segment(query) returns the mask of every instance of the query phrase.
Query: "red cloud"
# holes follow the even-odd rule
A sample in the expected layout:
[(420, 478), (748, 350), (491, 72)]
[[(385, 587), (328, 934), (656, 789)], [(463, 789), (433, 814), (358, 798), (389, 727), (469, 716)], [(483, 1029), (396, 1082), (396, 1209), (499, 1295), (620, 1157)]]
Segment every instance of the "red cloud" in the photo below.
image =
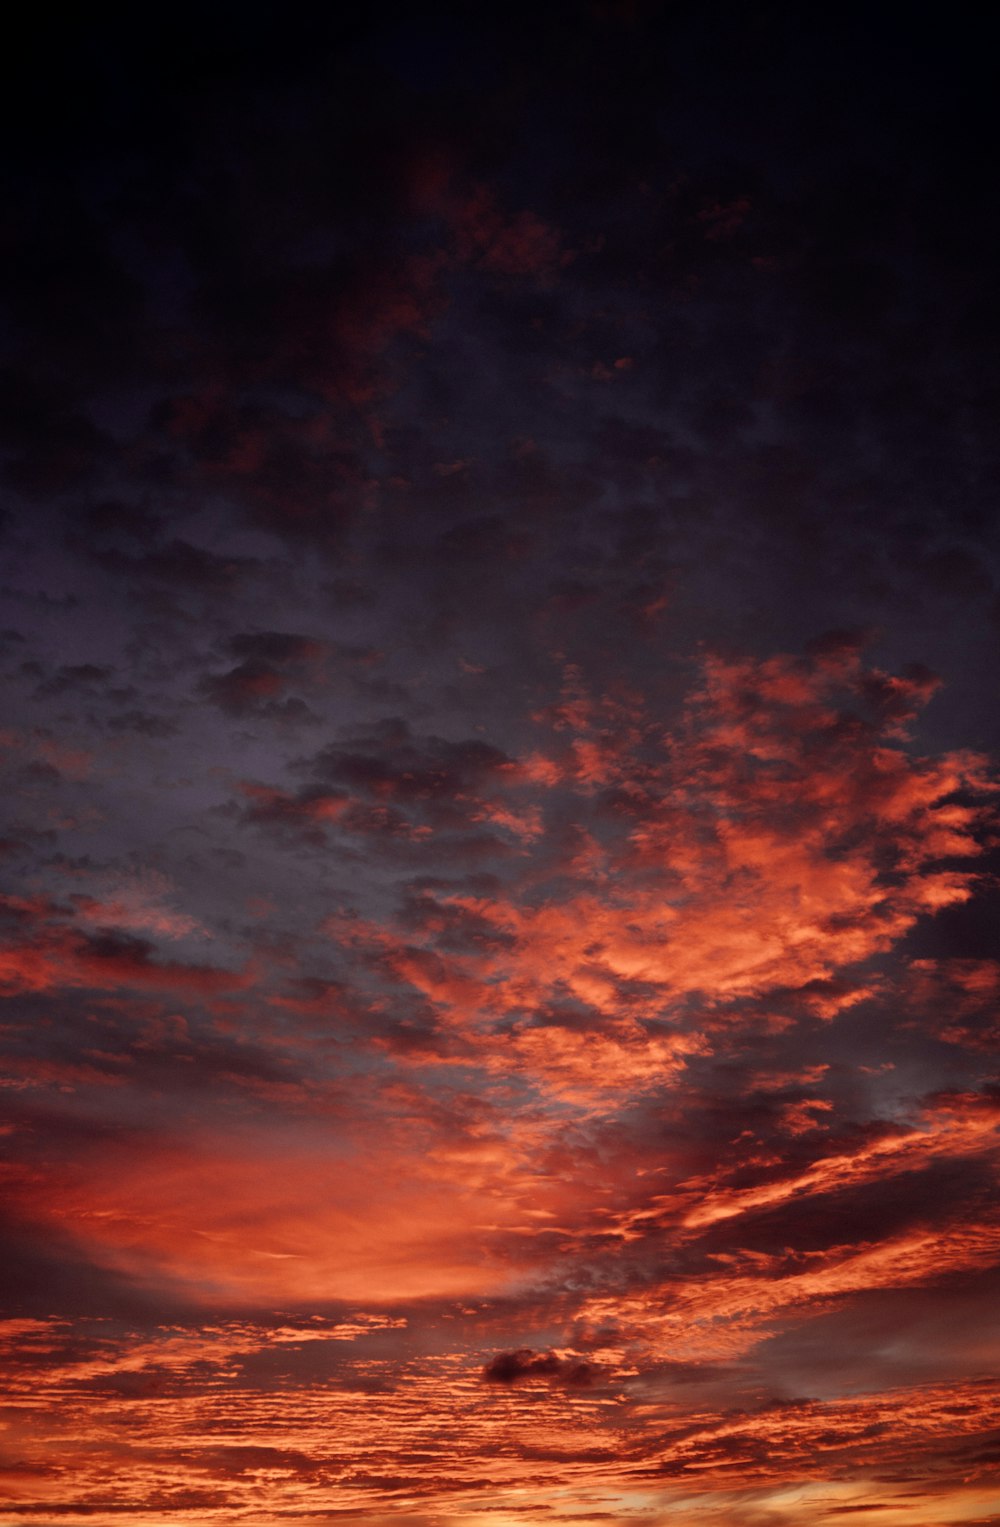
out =
[(572, 253), (564, 249), (559, 231), (529, 210), (510, 215), (501, 210), (494, 194), (485, 187), (479, 187), (466, 201), (451, 208), (450, 219), (454, 232), (455, 257), (460, 264), (473, 264), (492, 274), (510, 276), (530, 276), (550, 280), (573, 259)]
[[(12, 901), (1, 969), (10, 993), (103, 992), (148, 988), (170, 998), (153, 1027), (121, 1008), (131, 1039), (119, 1055), (91, 1012), (78, 1058), (11, 1065), (12, 1076), (70, 1087), (83, 1124), (40, 1174), (31, 1156), (32, 1114), (11, 1125), (23, 1157), (8, 1175), (18, 1219), (106, 1276), (220, 1312), (219, 1321), (186, 1334), (166, 1327), (123, 1353), (51, 1354), (43, 1403), (89, 1439), (65, 1457), (96, 1503), (173, 1502), (204, 1516), (199, 1479), (224, 1480), (226, 1510), (324, 1509), (335, 1487), (340, 1508), (374, 1516), (423, 1499), (459, 1518), (482, 1505), (484, 1456), (497, 1512), (554, 1504), (585, 1488), (609, 1515), (641, 1489), (698, 1488), (721, 1524), (755, 1520), (744, 1495), (730, 1511), (729, 1490), (779, 1492), (807, 1470), (840, 1515), (884, 1505), (844, 1485), (844, 1470), (905, 1468), (915, 1446), (935, 1450), (944, 1499), (974, 1503), (989, 1459), (947, 1451), (984, 1447), (987, 1405), (974, 1384), (834, 1401), (777, 1402), (762, 1389), (767, 1343), (893, 1289), (931, 1299), (943, 1276), (973, 1284), (997, 1264), (1000, 1224), (984, 1202), (998, 1142), (994, 1095), (963, 1083), (859, 1125), (848, 1106), (861, 1081), (807, 1039), (853, 1022), (858, 1003), (901, 1001), (907, 1019), (968, 1046), (997, 983), (989, 961), (913, 960), (900, 981), (870, 967), (925, 915), (970, 895), (990, 781), (976, 756), (921, 757), (902, 732), (931, 681), (865, 671), (854, 644), (841, 641), (805, 660), (711, 658), (669, 727), (632, 696), (595, 696), (573, 670), (521, 759), (474, 739), (415, 738), (402, 725), (301, 762), (302, 786), (244, 784), (245, 819), (294, 832), (320, 853), (343, 841), (416, 845), (490, 822), (509, 843), (492, 876), (457, 880), (423, 874), (407, 883), (397, 919), (334, 914), (279, 953), (284, 990), (273, 993), (256, 964), (233, 971), (163, 959), (134, 929), (181, 935), (148, 881), (58, 905), (40, 898)], [(133, 1099), (132, 1077), (152, 1044), (162, 1076), (194, 1065), (218, 1115), (130, 1122), (128, 1153), (104, 1116)], [(353, 1355), (342, 1371), (326, 1349), (398, 1330), (400, 1302), (423, 1327), (411, 1361), (396, 1338), (389, 1356)], [(126, 1403), (160, 1451), (121, 1465), (117, 1416)], [(218, 1042), (196, 1044), (175, 1005), (212, 995)], [(269, 1406), (267, 1448), (255, 1441), (256, 1374), (281, 1377), (282, 1413)], [(238, 1303), (300, 1309), (267, 1333), (220, 1317)], [(315, 654), (271, 642), (231, 656), (285, 670)], [(59, 1475), (37, 1469), (28, 1488), (57, 1516), (70, 1499)], [(310, 1326), (332, 1300), (379, 1312), (367, 1322), (347, 1311)], [(294, 975), (298, 950), (319, 943), (317, 975)], [(12, 1333), (40, 1361), (50, 1330)], [(94, 1494), (121, 1476), (133, 1496)], [(241, 1439), (218, 1449), (221, 1420)], [(733, 1409), (734, 1371), (750, 1397)], [(891, 1431), (906, 1404), (907, 1441)], [(446, 1464), (425, 1439), (446, 1438)], [(85, 1118), (94, 1095), (102, 1128)]]
[[(400, 939), (384, 928), (352, 923), (349, 941), (370, 951), (384, 973), (424, 994), (446, 1024), (464, 1033), (490, 1069), (512, 1065), (543, 1091), (578, 1098), (612, 1095), (628, 1084), (653, 1085), (703, 1044), (686, 1020), (692, 1002), (700, 1006), (708, 1031), (726, 1004), (771, 996), (827, 1018), (869, 995), (872, 986), (843, 978), (850, 967), (889, 949), (924, 914), (967, 899), (975, 877), (955, 863), (975, 856), (985, 808), (971, 802), (990, 787), (980, 758), (962, 753), (934, 760), (912, 755), (898, 735), (899, 708), (881, 701), (897, 688), (884, 676), (864, 673), (853, 654), (846, 662), (710, 660), (678, 726), (666, 733), (644, 717), (633, 702), (595, 700), (571, 672), (558, 707), (538, 718), (555, 729), (553, 756), (491, 770), (491, 799), (478, 784), (478, 816), (508, 821), (521, 833), (531, 864), (519, 888), (492, 897), (438, 892), (439, 928), (457, 913), (473, 918), (484, 936), (462, 949), (437, 938), (434, 920), (425, 918), (421, 935)], [(468, 788), (458, 774), (437, 773), (425, 790), (411, 771), (404, 787), (387, 778), (397, 800), (420, 809), (430, 795), (439, 818)], [(565, 865), (559, 863), (544, 824), (570, 798), (581, 832)], [(591, 1018), (554, 1026), (535, 1016), (569, 1001)], [(501, 1060), (494, 1058), (487, 1035), (501, 1021), (507, 1034)], [(532, 814), (501, 804), (531, 786)], [(905, 688), (909, 698), (928, 691), (922, 679)]]
[(7, 994), (54, 991), (61, 988), (88, 987), (97, 990), (140, 988), (208, 995), (245, 986), (250, 978), (246, 971), (237, 972), (211, 966), (156, 960), (153, 944), (144, 939), (112, 929), (87, 934), (43, 920), (38, 931), (18, 935), (0, 948), (0, 990)]

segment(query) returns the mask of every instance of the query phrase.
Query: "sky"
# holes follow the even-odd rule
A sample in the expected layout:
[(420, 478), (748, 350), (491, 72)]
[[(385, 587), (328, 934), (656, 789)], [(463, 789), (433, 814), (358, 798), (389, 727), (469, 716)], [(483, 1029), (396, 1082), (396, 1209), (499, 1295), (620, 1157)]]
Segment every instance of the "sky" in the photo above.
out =
[(577, 1527), (980, 1527), (1000, 1523), (1000, 1202), (998, 1198), (1000, 927), (997, 200), (986, 180), (995, 119), (992, 45), (972, 8), (630, 2), (329, 8), (211, 3), (38, 12), (4, 56), (0, 415), (3, 716), (1, 991), (0, 1522), (11, 1527)]

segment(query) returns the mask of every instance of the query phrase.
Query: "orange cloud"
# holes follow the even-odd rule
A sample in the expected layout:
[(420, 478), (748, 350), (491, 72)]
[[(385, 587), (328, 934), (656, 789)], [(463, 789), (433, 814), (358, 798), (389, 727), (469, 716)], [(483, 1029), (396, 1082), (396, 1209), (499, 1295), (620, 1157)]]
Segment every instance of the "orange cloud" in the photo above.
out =
[[(535, 758), (493, 772), (500, 799), (477, 806), (479, 816), (505, 822), (525, 840), (529, 861), (519, 884), (491, 896), (442, 891), (427, 897), (440, 912), (403, 940), (381, 925), (329, 923), (330, 934), (368, 952), (385, 974), (424, 995), (443, 1024), (472, 1038), (504, 1025), (506, 1062), (543, 1089), (566, 1092), (565, 1077), (604, 1074), (600, 1092), (670, 1073), (680, 1056), (700, 1053), (721, 1009), (742, 1000), (798, 995), (805, 1009), (829, 1020), (875, 988), (844, 977), (851, 967), (890, 949), (923, 915), (965, 901), (975, 876), (946, 862), (974, 858), (985, 807), (954, 802), (957, 791), (982, 797), (991, 788), (981, 759), (964, 753), (933, 761), (914, 756), (896, 735), (899, 687), (915, 705), (928, 685), (878, 678), (868, 716), (849, 710), (872, 686), (860, 666), (775, 658), (765, 662), (712, 659), (678, 726), (667, 732), (647, 721), (634, 700), (601, 702), (586, 694), (572, 669), (560, 704), (538, 718), (563, 740), (542, 769)], [(566, 862), (544, 828), (549, 812), (564, 811), (569, 798), (580, 828)], [(482, 934), (464, 948), (437, 935), (459, 915), (472, 919)], [(530, 783), (537, 802), (528, 817), (501, 802)], [(577, 1003), (581, 1017), (554, 1025), (544, 1014)], [(689, 1027), (691, 1009), (700, 1010), (701, 1035)]]
[[(9, 900), (0, 969), (9, 994), (50, 1005), (79, 1048), (61, 1055), (11, 1054), (10, 1095), (40, 1077), (65, 1090), (67, 1144), (36, 1161), (34, 1095), (12, 1121), (8, 1182), (19, 1235), (68, 1250), (91, 1275), (188, 1313), (131, 1336), (28, 1320), (0, 1330), (18, 1380), (14, 1460), (0, 1480), (15, 1518), (43, 1508), (50, 1520), (214, 1523), (249, 1514), (264, 1527), (336, 1508), (373, 1521), (426, 1514), (441, 1522), (632, 1520), (637, 1512), (731, 1527), (850, 1516), (920, 1527), (979, 1511), (990, 1467), (988, 1397), (974, 1382), (803, 1400), (768, 1388), (767, 1344), (891, 1289), (933, 1299), (942, 1283), (983, 1280), (1000, 1258), (1000, 1224), (986, 1202), (996, 1163), (998, 1110), (992, 1092), (964, 1077), (915, 1104), (901, 1075), (874, 1112), (864, 1093), (895, 1073), (846, 1063), (834, 1042), (870, 1008), (975, 1055), (997, 980), (989, 960), (911, 960), (901, 973), (872, 965), (920, 921), (972, 894), (990, 781), (979, 757), (921, 758), (904, 734), (931, 678), (866, 671), (852, 647), (801, 659), (711, 659), (669, 727), (633, 696), (595, 697), (572, 668), (521, 759), (474, 740), (415, 739), (406, 728), (301, 762), (302, 786), (242, 785), (241, 820), (293, 834), (313, 854), (367, 832), (409, 874), (393, 914), (333, 913), (234, 970), (163, 960), (151, 940), (195, 932), (158, 879), (124, 879), (62, 905), (42, 897)], [(414, 849), (492, 827), (505, 845), (489, 876), (429, 875)], [(180, 1123), (165, 1107), (136, 1118), (132, 1077), (150, 1056), (202, 1087)], [(918, 1460), (927, 1489), (916, 1504), (886, 1485)], [(201, 999), (211, 998), (212, 1042), (196, 1033)], [(878, 1205), (902, 1206), (883, 1226)]]

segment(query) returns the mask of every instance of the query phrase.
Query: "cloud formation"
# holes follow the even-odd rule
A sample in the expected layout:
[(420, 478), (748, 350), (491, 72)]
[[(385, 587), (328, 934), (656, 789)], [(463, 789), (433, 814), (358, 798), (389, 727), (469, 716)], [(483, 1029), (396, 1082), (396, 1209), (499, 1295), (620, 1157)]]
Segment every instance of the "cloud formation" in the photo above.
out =
[(0, 99), (13, 164), (4, 212), (0, 459), (4, 597), (0, 955), (2, 1520), (271, 1527), (341, 1520), (426, 1527), (566, 1523), (987, 1525), (996, 1519), (998, 1341), (997, 831), (996, 208), (980, 187), (990, 49), (976, 27), (840, 11), (801, 22), (776, 9), (630, 4), (283, 15), (265, 6), (25, 21)]

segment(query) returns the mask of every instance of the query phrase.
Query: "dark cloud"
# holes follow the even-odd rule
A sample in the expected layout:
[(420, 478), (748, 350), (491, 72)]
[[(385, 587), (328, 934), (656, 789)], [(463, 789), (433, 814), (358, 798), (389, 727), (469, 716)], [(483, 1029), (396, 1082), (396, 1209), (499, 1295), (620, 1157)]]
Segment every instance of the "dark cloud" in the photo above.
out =
[(220, 592), (229, 587), (254, 565), (252, 559), (220, 555), (181, 539), (176, 538), (145, 553), (134, 555), (113, 546), (93, 548), (91, 554), (110, 572), (129, 576), (141, 583), (146, 581), (187, 590)]
[(503, 751), (479, 739), (468, 739), (457, 742), (431, 737), (425, 741), (409, 738), (404, 727), (398, 741), (392, 737), (393, 723), (386, 723), (378, 753), (327, 748), (310, 760), (308, 766), (313, 773), (360, 790), (379, 799), (399, 800), (406, 803), (459, 797), (466, 790), (510, 767), (511, 761)]
[(596, 1365), (585, 1359), (561, 1358), (553, 1353), (535, 1353), (529, 1348), (520, 1348), (497, 1354), (482, 1370), (482, 1378), (489, 1384), (510, 1385), (535, 1378), (549, 1379), (569, 1388), (588, 1388), (595, 1382), (599, 1371)]

